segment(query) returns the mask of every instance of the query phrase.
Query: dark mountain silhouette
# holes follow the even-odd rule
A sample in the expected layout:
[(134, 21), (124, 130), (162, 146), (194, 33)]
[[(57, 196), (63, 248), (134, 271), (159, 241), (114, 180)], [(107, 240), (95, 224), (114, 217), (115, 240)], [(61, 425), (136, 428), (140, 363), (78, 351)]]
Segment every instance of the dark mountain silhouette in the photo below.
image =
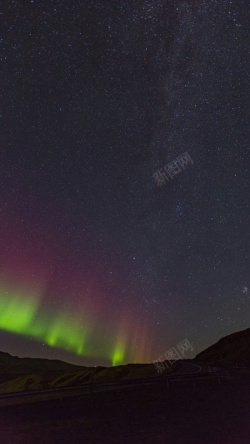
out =
[(203, 363), (218, 365), (232, 366), (245, 367), (250, 367), (250, 327), (248, 329), (231, 334), (221, 339), (216, 343), (210, 347), (200, 353), (196, 356), (194, 360)]
[[(109, 368), (103, 367), (83, 367), (70, 364), (61, 361), (53, 360), (29, 358), (22, 358), (14, 357), (7, 353), (0, 352), (0, 393), (6, 393), (30, 390), (53, 388), (72, 386), (78, 386), (84, 384), (89, 384), (93, 382), (109, 382), (118, 380), (146, 378), (151, 377), (158, 377), (157, 371), (153, 364), (129, 364)], [(173, 365), (169, 371), (170, 372), (174, 371), (176, 365)]]
[(83, 367), (71, 364), (58, 360), (54, 360), (35, 358), (20, 358), (16, 356), (13, 356), (8, 353), (0, 352), (0, 372), (3, 372), (11, 374), (20, 375), (30, 374), (34, 371), (42, 371), (71, 371), (84, 368), (86, 367)]
[[(7, 393), (21, 391), (61, 387), (74, 386), (96, 382), (105, 382), (129, 379), (139, 379), (159, 376), (156, 369), (153, 364), (129, 364), (109, 368), (103, 367), (84, 367), (66, 363), (61, 361), (55, 360), (28, 358), (20, 358), (6, 353), (0, 352), (0, 393)], [(226, 336), (210, 347), (197, 355), (193, 361), (206, 364), (245, 367), (250, 367), (250, 328), (245, 330)], [(176, 363), (171, 366), (166, 372), (170, 373), (175, 371), (180, 364)]]

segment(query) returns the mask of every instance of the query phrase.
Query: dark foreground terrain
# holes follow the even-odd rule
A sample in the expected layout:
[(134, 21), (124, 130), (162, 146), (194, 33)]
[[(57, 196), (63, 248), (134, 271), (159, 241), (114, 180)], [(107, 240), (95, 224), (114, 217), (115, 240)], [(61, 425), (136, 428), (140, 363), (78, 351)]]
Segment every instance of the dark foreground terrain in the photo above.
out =
[(219, 383), (217, 379), (202, 381), (197, 381), (195, 386), (192, 381), (181, 381), (171, 383), (168, 389), (165, 381), (159, 382), (153, 386), (145, 386), (139, 383), (137, 388), (125, 388), (118, 391), (90, 394), (81, 397), (67, 398), (21, 405), (0, 407), (0, 444), (19, 444), (94, 443), (114, 443), (121, 444), (125, 443), (192, 444), (250, 444), (250, 376), (243, 376), (239, 379), (225, 380)]

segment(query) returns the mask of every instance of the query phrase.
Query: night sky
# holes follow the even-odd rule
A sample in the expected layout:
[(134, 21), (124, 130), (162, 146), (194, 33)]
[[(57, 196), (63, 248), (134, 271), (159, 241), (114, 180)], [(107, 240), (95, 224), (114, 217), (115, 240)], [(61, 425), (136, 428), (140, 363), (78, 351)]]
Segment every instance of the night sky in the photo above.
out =
[(250, 327), (249, 238), (249, 189), (247, 111), (247, 1), (128, 0), (124, 1), (81, 0), (4, 0), (2, 12), (1, 60), (0, 233), (0, 350), (16, 355), (58, 359), (83, 365), (113, 365), (140, 362), (151, 362), (187, 338), (194, 349), (184, 357), (192, 357), (227, 334)]

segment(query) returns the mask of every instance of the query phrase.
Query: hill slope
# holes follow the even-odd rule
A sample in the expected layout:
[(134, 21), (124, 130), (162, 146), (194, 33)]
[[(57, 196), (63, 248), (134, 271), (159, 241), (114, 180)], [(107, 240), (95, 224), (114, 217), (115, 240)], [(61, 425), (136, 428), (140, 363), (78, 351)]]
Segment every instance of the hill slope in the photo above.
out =
[[(95, 382), (105, 382), (129, 379), (139, 379), (159, 376), (153, 364), (129, 364), (109, 368), (103, 367), (82, 367), (55, 360), (13, 357), (7, 353), (0, 352), (0, 393), (7, 393), (21, 391), (72, 386), (91, 383), (94, 379)], [(240, 366), (250, 367), (250, 327), (249, 329), (229, 335), (221, 339), (215, 344), (197, 355), (194, 361), (213, 365)], [(179, 364), (177, 362), (165, 373), (170, 373), (175, 371)]]
[(200, 353), (196, 356), (194, 360), (197, 361), (210, 364), (224, 365), (246, 367), (250, 367), (250, 327), (248, 329), (231, 334), (221, 339), (216, 343), (210, 347)]
[(32, 373), (33, 371), (37, 372), (50, 371), (67, 371), (80, 369), (85, 367), (79, 366), (63, 362), (64, 361), (35, 358), (20, 358), (16, 356), (12, 356), (8, 353), (0, 352), (0, 373), (6, 373), (16, 375), (23, 375)]
[[(93, 381), (98, 383), (115, 381), (129, 379), (139, 379), (159, 376), (156, 369), (153, 364), (128, 364), (109, 368), (103, 367), (82, 367), (69, 364), (61, 361), (41, 359), (13, 357), (7, 353), (0, 352), (0, 393), (8, 393), (22, 391), (73, 386), (78, 386), (84, 384), (89, 384)], [(165, 373), (174, 371), (178, 364), (175, 364)]]

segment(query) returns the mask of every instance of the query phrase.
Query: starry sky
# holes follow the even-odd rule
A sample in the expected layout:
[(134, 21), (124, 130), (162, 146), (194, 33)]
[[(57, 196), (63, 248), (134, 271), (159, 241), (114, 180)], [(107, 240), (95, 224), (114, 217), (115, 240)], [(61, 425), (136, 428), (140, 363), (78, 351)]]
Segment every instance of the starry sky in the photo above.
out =
[(249, 191), (247, 112), (247, 1), (188, 0), (84, 0), (4, 0), (2, 9), (1, 68), (0, 223), (0, 350), (14, 355), (58, 359), (82, 365), (114, 365), (138, 362), (151, 362), (187, 338), (194, 350), (184, 357), (193, 357), (223, 336), (249, 327), (250, 316), (249, 261)]

